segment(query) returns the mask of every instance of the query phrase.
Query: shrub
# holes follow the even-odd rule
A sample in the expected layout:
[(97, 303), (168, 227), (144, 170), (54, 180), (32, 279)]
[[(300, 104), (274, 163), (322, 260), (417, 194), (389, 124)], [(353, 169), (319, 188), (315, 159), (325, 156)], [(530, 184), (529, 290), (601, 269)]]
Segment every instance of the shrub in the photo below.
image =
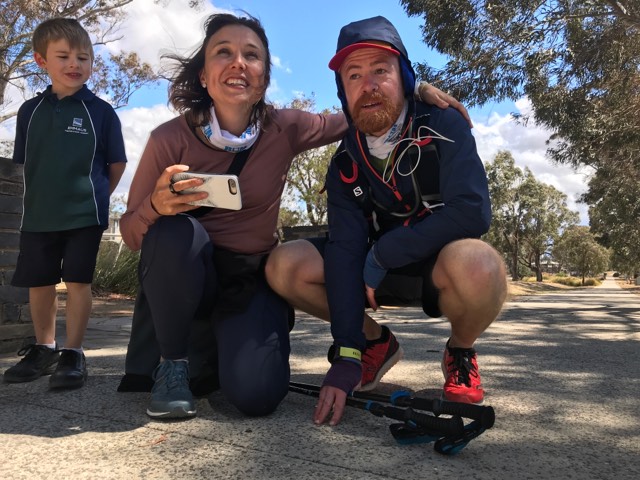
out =
[(551, 282), (558, 283), (564, 285), (573, 287), (590, 286), (598, 286), (601, 282), (594, 278), (586, 278), (583, 285), (581, 277), (568, 276), (559, 276), (559, 275), (550, 279)]
[(94, 278), (93, 288), (96, 293), (115, 293), (133, 296), (136, 294), (138, 287), (138, 280), (137, 271), (139, 259), (139, 252), (132, 251), (124, 244), (111, 241), (102, 241), (98, 253)]

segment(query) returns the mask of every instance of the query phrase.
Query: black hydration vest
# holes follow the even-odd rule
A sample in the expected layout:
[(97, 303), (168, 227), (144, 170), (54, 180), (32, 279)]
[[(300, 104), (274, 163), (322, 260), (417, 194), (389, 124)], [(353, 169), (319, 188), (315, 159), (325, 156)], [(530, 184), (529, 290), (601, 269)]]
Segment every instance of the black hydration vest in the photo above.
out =
[[(402, 158), (402, 171), (407, 172), (413, 170), (410, 175), (413, 188), (413, 192), (409, 197), (397, 198), (391, 207), (385, 207), (374, 197), (374, 193), (365, 174), (360, 171), (360, 167), (342, 143), (333, 159), (339, 171), (342, 183), (349, 196), (358, 204), (370, 222), (372, 237), (377, 238), (376, 232), (383, 232), (389, 230), (393, 225), (403, 224), (407, 225), (419, 220), (432, 213), (434, 209), (443, 206), (440, 193), (439, 176), (440, 169), (438, 148), (433, 139), (427, 138), (408, 149), (406, 154), (408, 158)], [(418, 157), (418, 147), (421, 153)]]

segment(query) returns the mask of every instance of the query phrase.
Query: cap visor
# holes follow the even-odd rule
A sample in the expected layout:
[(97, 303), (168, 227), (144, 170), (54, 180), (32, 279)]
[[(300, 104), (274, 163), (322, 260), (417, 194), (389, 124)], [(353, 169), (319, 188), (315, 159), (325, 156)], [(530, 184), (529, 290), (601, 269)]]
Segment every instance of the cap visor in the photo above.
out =
[(338, 51), (330, 61), (328, 65), (330, 69), (334, 71), (338, 71), (341, 66), (343, 62), (349, 54), (359, 49), (366, 48), (374, 48), (384, 50), (399, 57), (400, 54), (397, 50), (389, 46), (373, 43), (356, 43), (343, 48)]

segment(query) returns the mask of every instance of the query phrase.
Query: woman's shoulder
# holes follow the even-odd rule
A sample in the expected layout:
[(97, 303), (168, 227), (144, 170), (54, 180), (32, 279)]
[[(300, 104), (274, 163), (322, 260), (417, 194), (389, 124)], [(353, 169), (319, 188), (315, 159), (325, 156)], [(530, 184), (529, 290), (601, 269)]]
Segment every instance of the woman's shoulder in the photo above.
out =
[(186, 129), (188, 128), (184, 115), (179, 115), (159, 125), (151, 131), (156, 134), (156, 132), (165, 134), (171, 131)]

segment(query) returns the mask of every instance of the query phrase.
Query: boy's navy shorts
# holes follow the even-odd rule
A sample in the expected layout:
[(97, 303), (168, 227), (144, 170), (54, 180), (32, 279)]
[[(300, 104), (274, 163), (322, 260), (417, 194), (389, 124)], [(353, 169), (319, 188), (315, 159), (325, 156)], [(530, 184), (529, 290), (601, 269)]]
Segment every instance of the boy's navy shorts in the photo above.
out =
[(20, 232), (20, 250), (15, 271), (11, 283), (15, 287), (38, 287), (58, 284), (61, 280), (65, 282), (92, 284), (98, 251), (104, 229), (101, 225), (56, 232)]
[[(433, 269), (437, 259), (437, 254), (425, 260), (394, 269), (390, 269), (380, 285), (376, 290), (376, 299), (380, 305), (392, 306), (411, 305), (421, 305), (423, 310), (429, 317), (437, 318), (443, 315), (439, 307), (439, 291), (433, 283), (432, 278)], [(323, 258), (328, 237), (315, 237), (305, 239), (314, 245)]]

